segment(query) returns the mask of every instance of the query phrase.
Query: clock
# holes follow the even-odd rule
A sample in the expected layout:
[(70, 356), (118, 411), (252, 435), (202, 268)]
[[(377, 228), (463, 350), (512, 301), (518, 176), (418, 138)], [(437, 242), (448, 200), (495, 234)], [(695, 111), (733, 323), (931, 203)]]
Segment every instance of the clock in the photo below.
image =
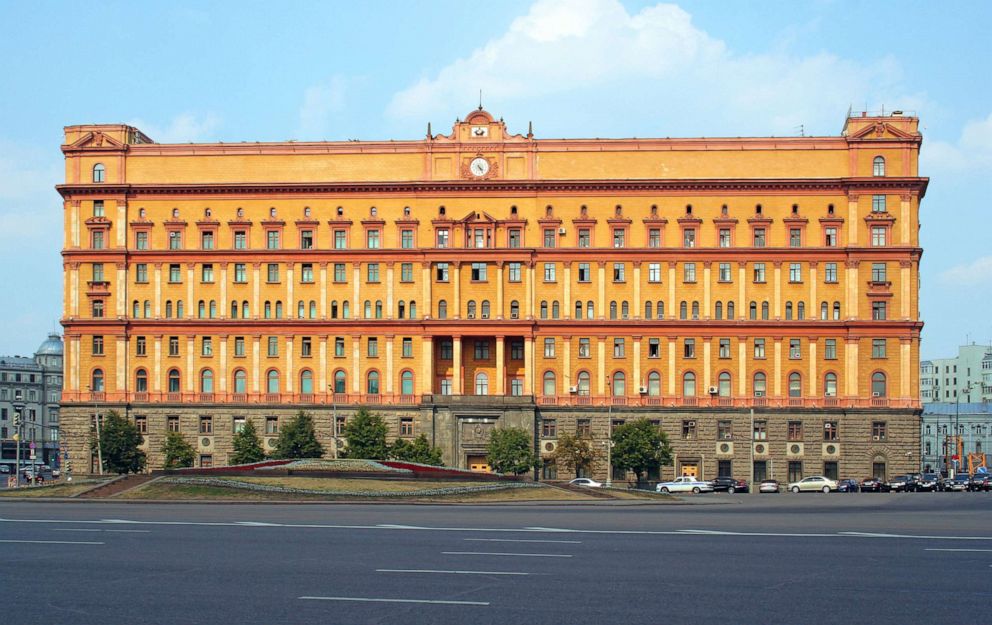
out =
[(488, 127), (482, 126), (477, 126), (472, 128), (472, 136), (474, 137), (483, 138), (488, 136)]
[(490, 171), (490, 165), (487, 159), (480, 157), (475, 157), (470, 163), (469, 169), (472, 175), (479, 177), (485, 176)]

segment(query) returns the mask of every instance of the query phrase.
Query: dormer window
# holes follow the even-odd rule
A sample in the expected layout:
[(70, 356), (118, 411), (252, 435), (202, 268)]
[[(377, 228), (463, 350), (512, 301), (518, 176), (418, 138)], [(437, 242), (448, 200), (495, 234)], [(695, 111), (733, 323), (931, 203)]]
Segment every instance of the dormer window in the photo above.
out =
[(98, 163), (93, 166), (92, 175), (92, 181), (95, 183), (101, 183), (105, 182), (105, 167), (102, 163)]

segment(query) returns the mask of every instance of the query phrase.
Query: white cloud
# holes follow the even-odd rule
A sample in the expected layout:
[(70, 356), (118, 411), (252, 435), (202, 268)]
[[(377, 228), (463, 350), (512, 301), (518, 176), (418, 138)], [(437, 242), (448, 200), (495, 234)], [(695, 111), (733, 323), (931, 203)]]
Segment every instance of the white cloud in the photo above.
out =
[(983, 256), (969, 263), (960, 264), (943, 271), (940, 275), (941, 281), (948, 284), (962, 287), (987, 286), (992, 287), (992, 256)]
[(394, 95), (387, 112), (396, 119), (421, 119), (461, 114), (481, 87), (489, 109), (510, 109), (520, 101), (530, 109), (552, 107), (562, 117), (596, 120), (596, 130), (645, 130), (645, 125), (674, 134), (712, 132), (796, 134), (801, 123), (808, 132), (837, 134), (851, 102), (884, 102), (887, 108), (917, 109), (922, 98), (902, 92), (900, 66), (889, 57), (865, 64), (826, 53), (804, 56), (792, 55), (780, 41), (769, 52), (753, 55), (734, 54), (720, 39), (695, 27), (690, 14), (673, 4), (656, 4), (631, 15), (618, 0), (537, 0), (527, 14), (514, 20), (508, 30), (462, 58)]
[(157, 143), (175, 143), (198, 142), (209, 140), (220, 123), (220, 119), (212, 114), (201, 116), (188, 112), (184, 112), (176, 116), (165, 127), (139, 119), (128, 122), (129, 125), (135, 126)]
[(325, 83), (314, 85), (306, 89), (304, 96), (304, 100), (299, 113), (300, 123), (299, 135), (301, 139), (308, 140), (319, 139), (325, 137), (332, 121), (332, 115), (345, 110), (347, 86), (345, 79), (341, 76), (334, 76)]
[(922, 168), (925, 173), (935, 170), (942, 171), (986, 171), (992, 168), (992, 112), (984, 119), (969, 121), (964, 127), (958, 141), (954, 143), (939, 141), (924, 143), (921, 153)]

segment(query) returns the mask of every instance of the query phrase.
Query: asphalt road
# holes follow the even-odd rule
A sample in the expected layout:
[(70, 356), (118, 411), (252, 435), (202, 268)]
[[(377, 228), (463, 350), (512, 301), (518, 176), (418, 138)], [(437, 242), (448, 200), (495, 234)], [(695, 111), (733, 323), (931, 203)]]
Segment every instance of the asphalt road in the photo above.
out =
[(683, 623), (938, 623), (986, 621), (992, 590), (992, 493), (707, 496), (695, 500), (724, 505), (530, 505), (508, 506), (28, 503), (0, 501), (0, 622), (13, 625), (76, 623), (179, 624), (275, 624), (290, 623), (414, 625), (424, 623), (520, 624)]

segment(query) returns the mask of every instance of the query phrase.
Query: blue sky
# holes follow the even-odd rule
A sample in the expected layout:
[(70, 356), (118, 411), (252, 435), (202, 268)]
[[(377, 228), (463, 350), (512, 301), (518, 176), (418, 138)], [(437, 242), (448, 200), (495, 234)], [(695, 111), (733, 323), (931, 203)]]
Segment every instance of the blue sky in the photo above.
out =
[(57, 324), (61, 309), (61, 200), (52, 188), (61, 180), (61, 127), (89, 122), (134, 123), (157, 141), (420, 138), (429, 120), (438, 132), (476, 105), (480, 87), (486, 107), (520, 133), (531, 120), (537, 137), (778, 135), (839, 133), (847, 108), (917, 111), (924, 135), (921, 171), (932, 179), (921, 213), (924, 254), (922, 272), (923, 358), (950, 355), (958, 343), (992, 341), (992, 225), (985, 204), (992, 192), (992, 48), (986, 30), (992, 19), (992, 2), (684, 2), (678, 5), (639, 0), (507, 0), (483, 4), (460, 1), (410, 2), (20, 2), (0, 0), (0, 20), (6, 27), (0, 42), (0, 118), (7, 120), (0, 128), (0, 260), (7, 269), (0, 278), (5, 304), (0, 310), (0, 354), (29, 354)]

